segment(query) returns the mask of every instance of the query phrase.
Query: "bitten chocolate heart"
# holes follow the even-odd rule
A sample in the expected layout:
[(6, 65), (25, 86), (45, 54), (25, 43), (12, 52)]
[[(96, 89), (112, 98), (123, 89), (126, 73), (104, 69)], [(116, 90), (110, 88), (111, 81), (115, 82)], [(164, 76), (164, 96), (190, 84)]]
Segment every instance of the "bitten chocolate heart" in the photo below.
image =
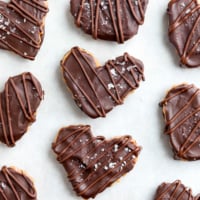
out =
[(194, 196), (192, 194), (192, 190), (189, 188), (183, 185), (180, 180), (178, 180), (172, 183), (162, 183), (158, 188), (155, 196), (155, 200), (198, 200), (200, 199), (200, 195)]
[(92, 35), (94, 39), (100, 38), (106, 40), (117, 41), (118, 43), (122, 43), (130, 38), (138, 32), (138, 26), (144, 23), (144, 19), (146, 8), (149, 0), (71, 0), (71, 12), (75, 20), (75, 24), (79, 27), (85, 32)]
[(163, 108), (163, 113), (166, 125), (165, 129), (165, 133), (169, 135), (175, 158), (177, 159), (194, 160), (200, 159), (200, 90), (192, 84), (182, 84), (172, 88), (167, 94), (161, 105)]
[(16, 169), (12, 167), (8, 167), (10, 168), (3, 166), (0, 172), (0, 199), (3, 200), (36, 200), (37, 198), (36, 190), (32, 181), (24, 172), (20, 170), (16, 170)]
[(23, 57), (28, 59), (33, 60), (37, 54), (40, 48), (43, 41), (44, 35), (44, 19), (48, 11), (47, 0), (12, 0), (8, 3), (0, 1), (0, 48), (12, 51)]
[(39, 82), (32, 74), (27, 72), (13, 77), (9, 78), (5, 85), (4, 91), (0, 93), (0, 141), (4, 143), (9, 146), (14, 146), (16, 141), (22, 137), (27, 130), (28, 126), (35, 121), (35, 117), (36, 111), (43, 97), (43, 92), (41, 86)]
[(186, 66), (187, 67), (199, 67), (200, 65), (200, 4), (199, 0), (170, 0), (169, 4), (168, 5), (169, 27), (169, 38), (171, 42), (175, 47), (180, 57), (180, 62), (181, 64)]
[(90, 54), (84, 50), (77, 47), (73, 47), (70, 52), (66, 54), (61, 62), (61, 68), (65, 82), (66, 82), (67, 86), (71, 92), (75, 101), (79, 108), (89, 116), (93, 118), (101, 117), (105, 117), (107, 112), (111, 110), (116, 106), (122, 104), (125, 97), (132, 91), (139, 87), (139, 81), (144, 80), (143, 69), (143, 65), (141, 61), (131, 56), (126, 53), (122, 56), (118, 57), (114, 60), (109, 60), (104, 66), (98, 67), (98, 65), (91, 54)]
[(72, 185), (74, 190), (78, 196), (81, 196), (86, 199), (90, 198), (94, 198), (97, 194), (103, 191), (117, 180), (122, 176), (131, 170), (132, 170), (136, 162), (139, 153), (141, 149), (132, 138), (131, 136), (126, 136), (115, 138), (111, 140), (107, 140), (102, 136), (94, 137), (91, 132), (89, 125), (80, 125), (76, 126), (71, 126), (64, 128), (60, 130), (56, 139), (52, 146), (53, 150), (57, 155), (57, 159), (64, 167), (68, 174), (68, 177)]

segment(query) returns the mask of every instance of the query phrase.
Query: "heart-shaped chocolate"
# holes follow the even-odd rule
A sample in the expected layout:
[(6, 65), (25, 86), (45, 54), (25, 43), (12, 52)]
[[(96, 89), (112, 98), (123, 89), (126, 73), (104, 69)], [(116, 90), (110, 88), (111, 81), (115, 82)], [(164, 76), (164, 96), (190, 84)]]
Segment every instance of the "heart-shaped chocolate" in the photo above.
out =
[(8, 3), (0, 1), (0, 48), (12, 51), (25, 58), (33, 60), (37, 54), (40, 48), (43, 41), (44, 35), (44, 19), (48, 11), (47, 0), (12, 0)]
[(138, 155), (141, 149), (132, 138), (131, 136), (126, 136), (115, 138), (111, 140), (107, 140), (102, 136), (94, 137), (91, 132), (89, 125), (79, 125), (77, 126), (71, 126), (64, 128), (60, 130), (56, 139), (52, 146), (53, 150), (57, 155), (57, 159), (64, 167), (68, 174), (68, 177), (72, 185), (74, 190), (78, 196), (81, 196), (86, 199), (90, 198), (94, 198), (97, 194), (103, 191), (121, 177), (131, 170), (132, 170), (137, 160)]
[(200, 159), (200, 89), (199, 89), (193, 85), (186, 84), (182, 84), (172, 88), (167, 94), (161, 105), (163, 108), (163, 113), (166, 125), (165, 130), (166, 134), (168, 134), (170, 138), (170, 142), (172, 146), (174, 154), (176, 159), (195, 160)]
[(199, 67), (200, 65), (200, 1), (198, 0), (170, 0), (169, 4), (168, 5), (169, 27), (169, 38), (171, 42), (175, 47), (180, 57), (180, 63), (188, 67)]
[(26, 174), (26, 173), (20, 170), (16, 170), (16, 169), (12, 167), (8, 167), (10, 168), (3, 166), (0, 172), (0, 199), (3, 200), (36, 200), (37, 198), (36, 190), (32, 181)]
[(194, 196), (193, 197), (192, 191), (191, 189), (183, 185), (180, 180), (178, 180), (171, 183), (162, 183), (158, 188), (155, 196), (155, 200), (198, 200), (200, 199), (200, 195)]
[(22, 137), (27, 130), (31, 123), (35, 122), (35, 117), (36, 111), (40, 103), (43, 98), (43, 92), (41, 86), (39, 82), (31, 73), (28, 72), (9, 78), (5, 85), (4, 91), (0, 93), (0, 141), (4, 143), (9, 146), (14, 146), (16, 141)]
[(71, 92), (75, 101), (79, 108), (89, 116), (93, 118), (101, 117), (105, 117), (107, 112), (111, 110), (116, 106), (122, 104), (125, 97), (132, 91), (139, 87), (139, 81), (144, 80), (143, 69), (143, 65), (141, 61), (131, 56), (126, 53), (122, 56), (118, 57), (114, 60), (109, 60), (104, 66), (98, 67), (98, 66), (93, 56), (84, 50), (77, 47), (73, 47), (70, 52), (66, 54), (61, 62), (61, 68), (65, 82), (66, 82), (67, 86)]
[(94, 39), (100, 38), (101, 39), (115, 41), (122, 43), (130, 38), (138, 32), (138, 26), (144, 23), (144, 19), (145, 13), (148, 2), (148, 0), (71, 0), (71, 12), (75, 20), (75, 24), (79, 27), (85, 32), (92, 35)]

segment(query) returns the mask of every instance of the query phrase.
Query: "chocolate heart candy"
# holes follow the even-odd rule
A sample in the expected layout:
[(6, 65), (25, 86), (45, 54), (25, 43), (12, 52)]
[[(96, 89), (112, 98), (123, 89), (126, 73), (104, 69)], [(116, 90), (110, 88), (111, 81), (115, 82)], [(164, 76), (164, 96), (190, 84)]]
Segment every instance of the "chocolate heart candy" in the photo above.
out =
[(186, 84), (182, 84), (172, 88), (167, 94), (165, 98), (161, 104), (163, 108), (163, 113), (166, 125), (165, 132), (169, 135), (175, 158), (179, 158), (187, 160), (195, 160), (200, 159), (200, 90), (193, 85)]
[(37, 198), (36, 189), (35, 191), (34, 185), (31, 179), (22, 171), (17, 170), (11, 167), (8, 168), (4, 166), (1, 170), (0, 173), (0, 199), (3, 200), (36, 200)]
[(84, 50), (77, 47), (73, 47), (70, 52), (66, 54), (61, 62), (61, 68), (63, 75), (65, 81), (68, 87), (71, 92), (76, 103), (80, 108), (84, 112), (89, 116), (93, 118), (101, 117), (105, 117), (107, 112), (111, 110), (116, 106), (122, 104), (124, 99), (128, 94), (129, 92), (134, 90), (139, 86), (139, 82), (144, 79), (143, 70), (143, 66), (142, 62), (126, 53), (122, 56), (118, 57), (114, 60), (109, 60), (104, 66), (98, 67), (92, 55)]
[(4, 143), (9, 146), (14, 146), (16, 141), (22, 137), (27, 130), (28, 126), (35, 121), (35, 114), (38, 107), (43, 97), (43, 92), (41, 86), (39, 82), (32, 74), (27, 72), (20, 75), (9, 78), (5, 85), (4, 91), (0, 93), (0, 141)]
[(47, 0), (12, 0), (8, 3), (0, 1), (0, 48), (12, 51), (16, 53), (25, 58), (33, 60), (37, 54), (43, 41), (44, 35), (44, 19), (48, 11)]
[(180, 63), (188, 67), (199, 67), (200, 65), (200, 4), (199, 0), (171, 0), (168, 5), (169, 27), (169, 38), (171, 42), (175, 47), (180, 57)]
[(75, 19), (75, 24), (79, 27), (85, 32), (92, 35), (94, 39), (100, 38), (101, 39), (115, 41), (122, 43), (130, 38), (137, 33), (139, 25), (143, 24), (145, 12), (149, 0), (91, 0), (71, 0), (71, 12)]
[(52, 146), (53, 150), (57, 155), (57, 159), (64, 167), (68, 174), (68, 177), (73, 187), (78, 196), (81, 196), (86, 199), (90, 198), (94, 198), (97, 194), (103, 191), (117, 180), (122, 176), (131, 170), (134, 166), (136, 162), (139, 153), (141, 149), (131, 137), (132, 136), (126, 136), (115, 138), (111, 140), (107, 140), (102, 136), (94, 137), (91, 132), (89, 125), (79, 125), (77, 126), (71, 126), (64, 128), (60, 130), (56, 139)]
[(200, 196), (200, 195), (194, 196), (192, 194), (192, 190), (189, 188), (185, 186), (181, 183), (182, 182), (178, 180), (172, 183), (162, 183), (158, 188), (156, 193), (155, 200), (199, 200)]

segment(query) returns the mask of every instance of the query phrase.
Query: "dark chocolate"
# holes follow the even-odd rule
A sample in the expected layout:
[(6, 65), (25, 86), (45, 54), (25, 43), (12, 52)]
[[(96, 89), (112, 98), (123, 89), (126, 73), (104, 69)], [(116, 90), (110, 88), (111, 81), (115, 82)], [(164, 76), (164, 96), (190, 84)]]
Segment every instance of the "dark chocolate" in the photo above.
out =
[(132, 91), (139, 87), (139, 81), (144, 80), (143, 69), (143, 65), (141, 61), (131, 56), (126, 53), (122, 56), (118, 57), (114, 60), (107, 61), (105, 65), (97, 67), (94, 58), (88, 53), (84, 50), (74, 46), (68, 54), (66, 54), (61, 62), (61, 67), (64, 79), (68, 87), (72, 94), (75, 101), (79, 108), (89, 116), (93, 118), (101, 117), (105, 117), (107, 112), (111, 110), (116, 106), (122, 104), (125, 97)]
[(68, 178), (72, 185), (74, 190), (78, 196), (81, 196), (86, 199), (90, 198), (94, 198), (97, 194), (103, 191), (110, 186), (117, 180), (131, 170), (132, 170), (137, 160), (138, 155), (141, 149), (132, 138), (133, 137), (127, 135), (122, 137), (115, 138), (111, 140), (107, 140), (102, 136), (93, 137), (91, 130), (89, 125), (79, 125), (77, 126), (71, 126), (64, 128), (60, 130), (56, 139), (52, 146), (53, 150), (57, 155), (57, 159), (64, 167), (68, 174)]
[(43, 97), (43, 92), (41, 86), (39, 82), (32, 74), (27, 72), (13, 77), (9, 78), (5, 85), (4, 91), (0, 93), (0, 141), (4, 143), (9, 146), (14, 146), (16, 141), (22, 137), (27, 130), (28, 126), (35, 121), (36, 111)]
[(169, 38), (171, 42), (175, 47), (180, 57), (180, 63), (185, 66), (191, 68), (200, 66), (200, 5), (197, 0), (170, 0), (169, 4), (168, 5), (169, 27)]
[(75, 20), (75, 24), (79, 27), (85, 32), (92, 35), (94, 39), (100, 38), (106, 40), (117, 41), (118, 43), (122, 43), (130, 38), (135, 35), (138, 31), (138, 26), (144, 23), (145, 12), (149, 0), (71, 0), (71, 12)]
[(12, 0), (8, 3), (0, 1), (0, 48), (12, 51), (23, 57), (28, 59), (33, 60), (37, 54), (40, 48), (43, 41), (44, 35), (44, 19), (48, 11), (47, 0)]
[(36, 190), (35, 189), (34, 185), (31, 179), (22, 171), (19, 172), (17, 169), (17, 171), (13, 168), (8, 168), (4, 166), (1, 170), (0, 173), (0, 199), (3, 200), (36, 200), (37, 198)]
[(166, 125), (165, 128), (165, 132), (170, 138), (170, 142), (173, 149), (174, 155), (176, 159), (193, 160), (200, 159), (200, 89), (199, 89), (193, 85), (186, 84), (182, 84), (172, 88), (167, 94), (161, 105), (163, 108), (163, 113)]
[(155, 196), (155, 200), (198, 200), (200, 199), (200, 195), (194, 196), (193, 197), (192, 191), (191, 189), (183, 185), (180, 180), (178, 180), (171, 183), (162, 183), (158, 188)]

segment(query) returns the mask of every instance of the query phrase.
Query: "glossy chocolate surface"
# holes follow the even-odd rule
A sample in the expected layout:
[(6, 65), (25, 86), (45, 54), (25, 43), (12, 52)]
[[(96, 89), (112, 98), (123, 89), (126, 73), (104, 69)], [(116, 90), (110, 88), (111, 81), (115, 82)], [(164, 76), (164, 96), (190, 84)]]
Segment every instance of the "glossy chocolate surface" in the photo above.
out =
[(199, 67), (200, 65), (200, 5), (197, 0), (171, 0), (168, 5), (169, 27), (169, 38), (171, 42), (175, 47), (180, 57), (180, 64), (181, 64), (187, 67)]
[(0, 1), (0, 48), (15, 52), (21, 56), (28, 59), (33, 60), (37, 54), (43, 41), (44, 33), (44, 19), (48, 11), (47, 0), (12, 0), (8, 3)]
[(165, 133), (169, 135), (175, 158), (177, 159), (194, 160), (200, 159), (200, 89), (199, 89), (193, 85), (186, 84), (182, 84), (172, 88), (167, 94), (165, 98), (161, 104), (163, 108), (163, 113), (166, 125), (165, 129)]
[(61, 70), (63, 74), (64, 79), (68, 87), (72, 94), (75, 101), (79, 108), (89, 116), (93, 118), (101, 117), (105, 117), (107, 112), (111, 111), (115, 106), (122, 104), (125, 97), (132, 91), (139, 87), (140, 80), (144, 80), (143, 69), (143, 65), (141, 61), (133, 57), (126, 53), (122, 56), (118, 57), (114, 60), (107, 61), (105, 65), (97, 67), (94, 58), (88, 53), (84, 50), (74, 46), (68, 54), (66, 54), (61, 62)]
[(13, 77), (9, 78), (5, 85), (4, 91), (0, 93), (0, 141), (4, 143), (9, 146), (14, 146), (16, 141), (22, 137), (27, 130), (28, 126), (35, 121), (35, 117), (36, 111), (43, 97), (43, 92), (41, 86), (39, 82), (32, 74), (27, 72)]
[(71, 12), (75, 20), (75, 24), (79, 27), (85, 32), (92, 35), (94, 39), (100, 38), (106, 40), (117, 41), (118, 43), (122, 43), (130, 38), (138, 32), (138, 26), (144, 23), (144, 17), (148, 1), (149, 0), (71, 0)]
[(178, 180), (171, 183), (162, 183), (158, 188), (155, 196), (155, 200), (199, 200), (200, 198), (200, 197), (198, 194), (196, 197), (192, 195), (192, 190), (189, 188), (185, 186), (181, 183), (182, 182)]
[(138, 155), (141, 149), (130, 136), (127, 135), (122, 137), (115, 138), (111, 140), (107, 140), (102, 136), (94, 137), (91, 132), (90, 126), (86, 125), (80, 125), (76, 126), (71, 126), (63, 128), (60, 130), (56, 139), (52, 146), (54, 151), (57, 155), (57, 159), (64, 167), (67, 172), (70, 181), (72, 185), (74, 190), (78, 196), (81, 196), (86, 199), (90, 198), (94, 198), (97, 194), (103, 191), (122, 176), (131, 170), (132, 170), (137, 160)]
[(35, 189), (33, 183), (29, 177), (23, 172), (16, 171), (14, 168), (8, 168), (4, 166), (1, 170), (0, 173), (0, 199), (3, 200), (36, 200), (37, 198), (36, 190)]

